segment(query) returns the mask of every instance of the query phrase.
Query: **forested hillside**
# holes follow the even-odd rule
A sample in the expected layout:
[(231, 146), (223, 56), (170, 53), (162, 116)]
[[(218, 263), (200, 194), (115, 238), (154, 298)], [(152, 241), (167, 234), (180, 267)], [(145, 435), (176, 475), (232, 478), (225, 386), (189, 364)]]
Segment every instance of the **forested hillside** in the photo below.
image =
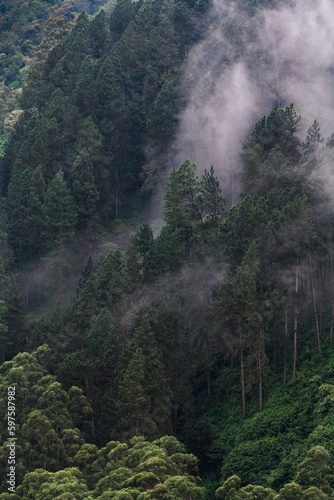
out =
[[(229, 2), (213, 7), (203, 1), (118, 0), (114, 8), (99, 9), (99, 3), (65, 5), (84, 10), (57, 45), (44, 23), (45, 54), (32, 65), (18, 102), (21, 110), (7, 137), (0, 163), (0, 374), (1, 396), (0, 499), (124, 499), (151, 500), (252, 499), (334, 499), (334, 349), (333, 189), (334, 135), (322, 134), (321, 125), (306, 106), (290, 103), (282, 85), (289, 77), (297, 87), (298, 77), (288, 65), (277, 66), (277, 88), (265, 74), (266, 69), (264, 45), (255, 46), (262, 20), (280, 14), (278, 2), (237, 3), (239, 21), (248, 17), (247, 32), (254, 44), (249, 50), (244, 42), (245, 27), (225, 9)], [(44, 44), (14, 28), (21, 9), (47, 9), (43, 2), (28, 5), (18, 3), (2, 10), (23, 52)], [(250, 92), (242, 99), (246, 112), (241, 112), (233, 66)], [(246, 120), (239, 125), (225, 97), (232, 87), (231, 102)], [(243, 59), (250, 52), (250, 67), (258, 54), (259, 68), (247, 73)], [(199, 79), (203, 53), (212, 57)], [(258, 109), (248, 104), (256, 93)], [(66, 6), (51, 4), (54, 14)], [(217, 35), (221, 18), (224, 39)], [(263, 117), (262, 108), (271, 107)], [(331, 124), (327, 114), (326, 131)]]
[(21, 111), (18, 99), (22, 86), (25, 82), (30, 67), (38, 62), (44, 62), (50, 50), (63, 40), (70, 31), (77, 16), (84, 10), (89, 14), (95, 14), (103, 5), (108, 12), (116, 3), (112, 0), (96, 0), (92, 2), (84, 0), (73, 0), (26, 2), (20, 0), (15, 2), (2, 2), (0, 9), (0, 154), (2, 154), (10, 132)]

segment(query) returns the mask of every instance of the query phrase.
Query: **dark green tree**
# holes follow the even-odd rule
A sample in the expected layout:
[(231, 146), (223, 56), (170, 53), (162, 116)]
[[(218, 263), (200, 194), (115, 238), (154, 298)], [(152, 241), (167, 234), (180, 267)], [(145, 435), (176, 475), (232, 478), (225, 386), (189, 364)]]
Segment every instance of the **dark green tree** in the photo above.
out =
[(145, 385), (145, 359), (140, 348), (136, 348), (132, 356), (128, 361), (128, 366), (122, 377), (122, 379), (118, 387), (118, 398), (116, 403), (118, 428), (120, 435), (124, 436), (139, 435), (144, 436), (151, 431), (151, 427), (152, 421), (150, 417), (150, 413), (151, 407), (150, 400), (144, 389)]
[(96, 206), (98, 199), (98, 193), (94, 181), (90, 157), (86, 149), (83, 149), (78, 155), (74, 162), (72, 171), (71, 172), (71, 192), (77, 208), (78, 222), (81, 227), (85, 225), (91, 216), (92, 217), (96, 211)]
[(42, 209), (43, 217), (43, 228), (42, 232), (44, 245), (46, 249), (63, 246), (68, 240), (74, 236), (77, 217), (76, 208), (66, 183), (63, 172), (60, 170), (55, 176), (48, 188), (45, 194), (45, 199)]

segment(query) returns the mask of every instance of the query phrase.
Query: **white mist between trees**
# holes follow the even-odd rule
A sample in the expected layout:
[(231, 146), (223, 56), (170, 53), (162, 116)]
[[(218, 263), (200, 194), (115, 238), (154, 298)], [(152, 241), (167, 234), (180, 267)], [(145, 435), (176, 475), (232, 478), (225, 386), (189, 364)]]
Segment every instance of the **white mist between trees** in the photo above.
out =
[(242, 8), (242, 3), (219, 0), (215, 0), (211, 8), (206, 36), (190, 53), (184, 78), (191, 89), (187, 106), (182, 116), (176, 141), (173, 146), (176, 167), (187, 157), (197, 164), (200, 171), (213, 165), (229, 202), (235, 202), (235, 193), (239, 191), (238, 178), (239, 165), (238, 152), (242, 143), (255, 124), (263, 115), (268, 114), (273, 106), (284, 107), (293, 103), (297, 111), (302, 117), (299, 128), (300, 139), (304, 140), (309, 127), (316, 118), (320, 124), (322, 134), (326, 139), (334, 130), (334, 4), (331, 0), (286, 2), (277, 7), (259, 7), (252, 11)]

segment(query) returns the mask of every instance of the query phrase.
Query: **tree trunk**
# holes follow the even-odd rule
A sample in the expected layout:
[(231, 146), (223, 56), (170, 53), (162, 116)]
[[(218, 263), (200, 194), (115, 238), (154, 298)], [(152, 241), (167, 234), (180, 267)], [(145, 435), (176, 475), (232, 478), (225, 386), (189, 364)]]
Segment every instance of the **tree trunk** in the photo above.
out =
[(259, 353), (258, 356), (259, 377), (259, 411), (262, 412), (262, 377), (261, 360), (261, 353)]
[[(87, 375), (85, 372), (85, 382), (86, 386), (87, 394), (88, 399), (93, 409), (93, 405), (90, 390)], [(94, 437), (95, 435), (95, 426), (94, 413), (93, 413), (91, 418), (92, 434)]]
[(296, 373), (296, 369), (297, 349), (297, 340), (298, 318), (298, 310), (297, 297), (299, 286), (299, 265), (298, 254), (297, 256), (296, 269), (295, 284), (294, 317), (294, 344), (293, 365), (293, 369), (292, 378), (294, 378)]
[(0, 365), (2, 365), (5, 361), (5, 340), (3, 339), (1, 343), (2, 345), (1, 344), (0, 357)]
[(273, 331), (274, 349), (274, 374), (276, 374), (277, 354), (277, 350), (276, 331), (276, 316), (274, 311), (273, 313)]
[(280, 311), (279, 318), (279, 329), (278, 346), (278, 357), (281, 358), (282, 350), (282, 331), (281, 324), (282, 320), (281, 317), (281, 313)]
[(319, 330), (320, 336), (322, 335), (323, 317), (323, 299), (325, 288), (325, 281), (324, 272), (326, 271), (324, 268), (324, 264), (320, 262), (319, 271), (320, 279), (318, 279), (318, 297), (319, 317)]
[(174, 359), (175, 365), (175, 373), (174, 394), (174, 434), (176, 437), (177, 433), (177, 424), (178, 418), (177, 420), (178, 402), (178, 333), (176, 333), (175, 346), (175, 355)]
[(26, 308), (29, 309), (29, 279), (27, 276), (25, 279), (25, 298)]
[(330, 264), (330, 280), (331, 300), (331, 313), (330, 334), (330, 343), (331, 345), (333, 341), (333, 337), (334, 317), (334, 297), (332, 288), (333, 272), (333, 258), (332, 239), (332, 235), (330, 231), (329, 238), (329, 244)]
[(41, 262), (37, 262), (35, 266), (35, 271), (37, 278), (38, 296), (38, 302), (41, 303), (42, 291), (42, 275), (41, 266)]
[(205, 335), (206, 348), (207, 362), (207, 386), (208, 396), (212, 395), (211, 394), (211, 366), (210, 347), (208, 329), (207, 330), (206, 320), (205, 305), (204, 307), (205, 301), (205, 297), (203, 293), (202, 302), (202, 319), (204, 327)]
[(207, 382), (208, 396), (211, 396), (211, 362), (209, 346), (209, 338), (207, 328), (206, 330), (206, 338), (207, 356)]
[(314, 311), (316, 324), (317, 337), (318, 345), (318, 350), (320, 354), (321, 352), (320, 333), (319, 327), (318, 316), (316, 300), (315, 289), (313, 277), (312, 261), (311, 257), (309, 258), (310, 276), (311, 284), (313, 300)]
[(331, 313), (331, 317), (330, 332), (330, 344), (332, 344), (333, 340), (333, 335), (334, 319), (334, 300), (332, 303)]
[(119, 193), (120, 188), (119, 185), (119, 173), (117, 170), (116, 175), (116, 191), (115, 208), (115, 213), (116, 217), (118, 217), (120, 204)]
[(286, 302), (285, 311), (285, 326), (284, 345), (284, 387), (286, 386), (287, 378), (287, 350), (288, 330), (288, 315), (287, 304)]
[(243, 416), (245, 419), (246, 414), (245, 407), (245, 391), (244, 372), (244, 366), (243, 355), (243, 351), (241, 348), (240, 352), (241, 360), (241, 378), (242, 396), (242, 408)]

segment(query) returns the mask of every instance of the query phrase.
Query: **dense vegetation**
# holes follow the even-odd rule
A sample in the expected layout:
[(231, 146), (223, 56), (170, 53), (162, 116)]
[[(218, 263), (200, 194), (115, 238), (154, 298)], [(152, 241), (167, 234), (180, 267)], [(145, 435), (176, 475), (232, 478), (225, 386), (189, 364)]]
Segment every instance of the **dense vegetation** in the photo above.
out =
[[(328, 166), (334, 161), (333, 136), (324, 142), (316, 120), (302, 141), (298, 129), (300, 119), (293, 106), (275, 108), (255, 125), (241, 149), (241, 192), (238, 203), (228, 208), (213, 166), (201, 174), (188, 158), (170, 173), (165, 193), (162, 228), (156, 235), (147, 223), (136, 226), (139, 211), (145, 210), (165, 168), (171, 170), (170, 148), (190, 83), (184, 80), (183, 61), (206, 27), (204, 2), (139, 1), (119, 0), (109, 20), (103, 10), (91, 20), (82, 12), (66, 39), (51, 50), (45, 62), (32, 67), (20, 99), (23, 112), (15, 124), (1, 161), (0, 264), (0, 300), (1, 467), (2, 499), (232, 499), (334, 499), (334, 372), (333, 217), (331, 193), (323, 185), (331, 182)], [(16, 427), (16, 492), (8, 492), (8, 449), (7, 387), (15, 387)]]
[(92, 2), (88, 0), (50, 0), (34, 2), (27, 2), (20, 0), (13, 2), (2, 2), (0, 8), (0, 155), (2, 154), (12, 128), (20, 113), (20, 108), (17, 97), (19, 96), (22, 85), (25, 83), (29, 69), (33, 64), (44, 62), (50, 49), (54, 47), (66, 37), (70, 30), (76, 17), (84, 10), (89, 14), (93, 14), (103, 5), (107, 11), (116, 3), (112, 0), (96, 0)]

